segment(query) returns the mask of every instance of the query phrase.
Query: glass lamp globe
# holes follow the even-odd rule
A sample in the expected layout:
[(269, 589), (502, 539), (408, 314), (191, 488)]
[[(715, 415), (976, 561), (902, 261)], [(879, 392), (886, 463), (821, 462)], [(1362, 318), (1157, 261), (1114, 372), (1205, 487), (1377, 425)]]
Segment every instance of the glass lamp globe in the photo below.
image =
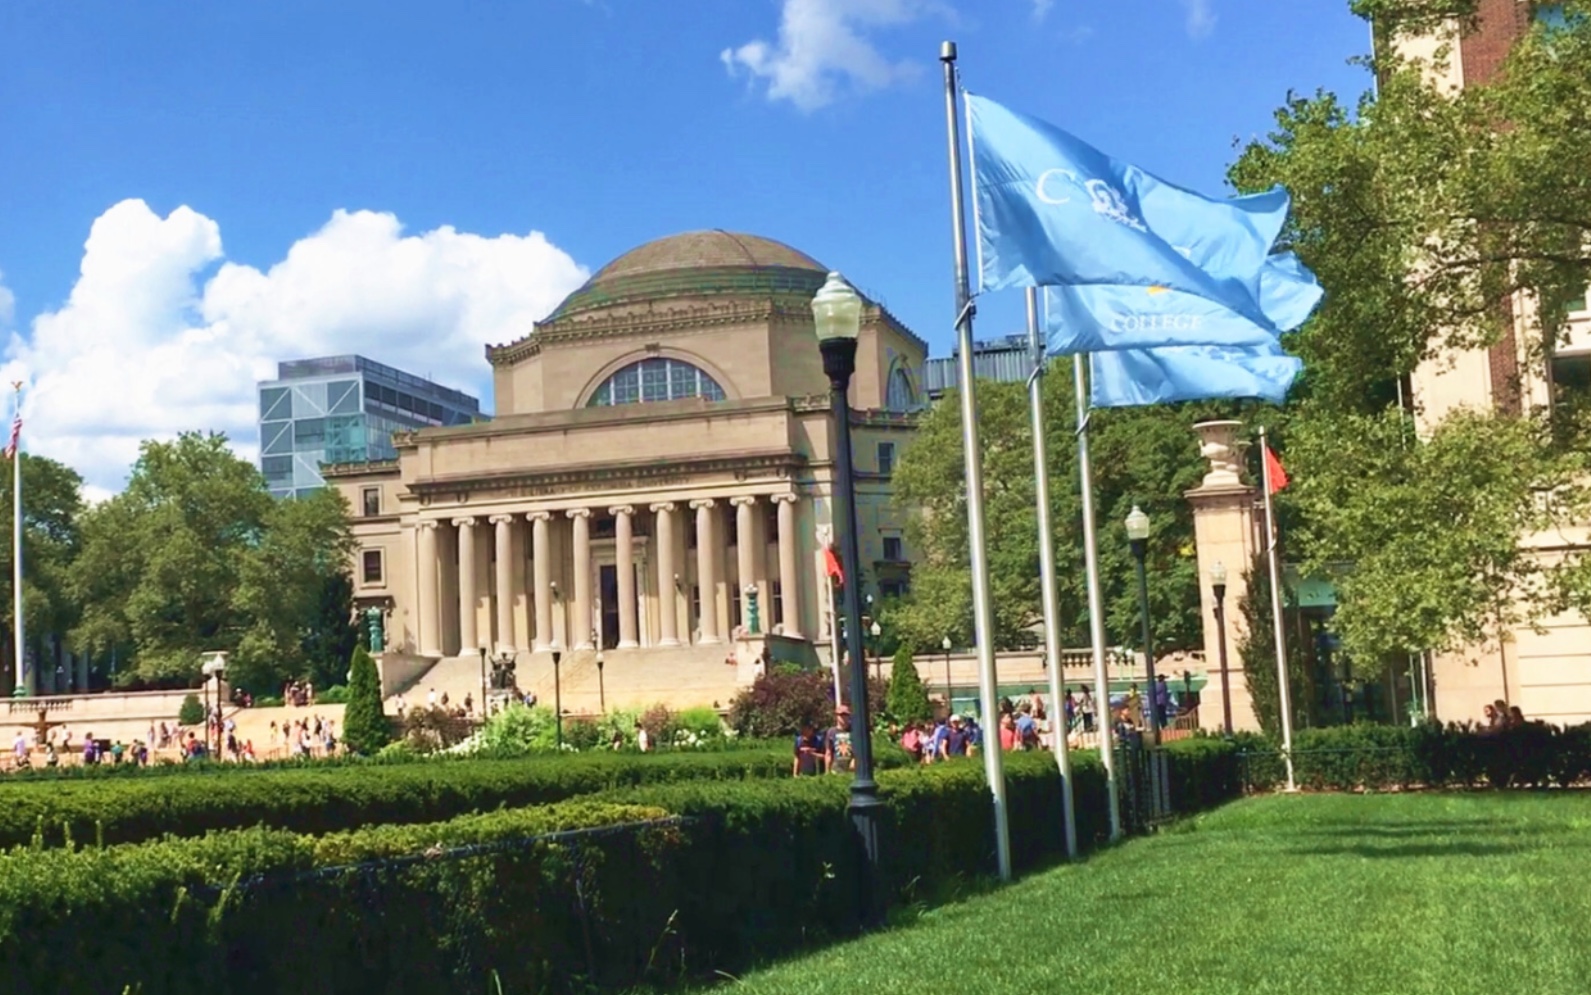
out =
[(817, 337), (820, 342), (836, 339), (858, 339), (860, 324), (863, 302), (861, 297), (844, 279), (838, 272), (830, 272), (825, 283), (813, 298), (812, 305)]
[(1149, 536), (1150, 524), (1149, 518), (1138, 506), (1134, 505), (1125, 521), (1127, 533), (1129, 540), (1138, 541), (1146, 540)]
[(1227, 582), (1227, 570), (1221, 562), (1217, 561), (1211, 568), (1209, 572), (1210, 579), (1213, 586), (1225, 586)]

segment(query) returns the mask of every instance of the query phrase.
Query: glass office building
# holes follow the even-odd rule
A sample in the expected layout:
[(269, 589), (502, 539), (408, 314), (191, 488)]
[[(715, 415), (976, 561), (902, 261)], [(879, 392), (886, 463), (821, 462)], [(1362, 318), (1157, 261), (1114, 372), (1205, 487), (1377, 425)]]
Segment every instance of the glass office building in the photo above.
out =
[(397, 458), (390, 436), (398, 430), (467, 424), (482, 420), (479, 401), (474, 397), (357, 355), (279, 362), (277, 380), (259, 382), (260, 466), (274, 497), (294, 497), (324, 486), (320, 464), (371, 462)]

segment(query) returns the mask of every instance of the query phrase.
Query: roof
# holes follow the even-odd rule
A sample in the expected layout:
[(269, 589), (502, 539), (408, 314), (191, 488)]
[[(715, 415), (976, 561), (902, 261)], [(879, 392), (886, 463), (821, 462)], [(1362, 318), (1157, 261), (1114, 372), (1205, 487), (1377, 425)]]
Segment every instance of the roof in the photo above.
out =
[(707, 294), (759, 295), (785, 293), (811, 297), (824, 282), (827, 270), (822, 264), (789, 245), (763, 237), (714, 229), (674, 235), (643, 244), (612, 260), (560, 304), (546, 321), (553, 322), (587, 310), (634, 301)]

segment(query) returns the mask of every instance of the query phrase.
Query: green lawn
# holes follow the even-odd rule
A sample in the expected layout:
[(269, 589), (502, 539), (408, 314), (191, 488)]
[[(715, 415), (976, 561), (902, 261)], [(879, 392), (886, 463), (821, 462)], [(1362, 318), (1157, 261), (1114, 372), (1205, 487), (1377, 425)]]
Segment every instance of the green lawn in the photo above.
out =
[(1342, 993), (1456, 993), (1549, 995), (1591, 992), (1591, 793), (1308, 795), (1245, 800), (1078, 864), (1038, 874), (1013, 886), (927, 913), (918, 923), (757, 972), (726, 987), (739, 995), (758, 993), (887, 995), (947, 991), (994, 993), (1223, 993)]

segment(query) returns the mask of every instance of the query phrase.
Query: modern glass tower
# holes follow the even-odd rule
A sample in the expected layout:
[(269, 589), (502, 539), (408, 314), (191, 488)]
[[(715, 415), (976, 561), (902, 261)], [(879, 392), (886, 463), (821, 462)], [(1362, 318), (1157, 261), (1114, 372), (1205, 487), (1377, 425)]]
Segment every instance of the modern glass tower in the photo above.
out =
[(467, 424), (482, 420), (478, 398), (356, 355), (279, 362), (277, 380), (259, 382), (260, 466), (274, 497), (294, 497), (324, 486), (320, 464), (371, 462), (397, 458), (390, 435), (404, 429)]

